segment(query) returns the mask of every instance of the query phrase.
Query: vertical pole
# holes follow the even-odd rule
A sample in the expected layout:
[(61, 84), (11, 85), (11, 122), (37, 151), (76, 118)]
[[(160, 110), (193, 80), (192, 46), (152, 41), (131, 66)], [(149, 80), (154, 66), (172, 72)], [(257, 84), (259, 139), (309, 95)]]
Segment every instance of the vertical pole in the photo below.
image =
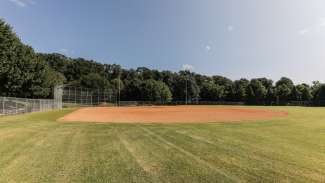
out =
[(120, 79), (120, 75), (119, 74), (118, 87), (118, 106), (120, 106), (120, 86), (121, 88), (120, 84), (121, 85), (120, 81), (121, 83)]
[(104, 102), (106, 105), (106, 92), (105, 90), (103, 94), (104, 96)]
[(75, 88), (75, 104), (77, 104), (77, 100), (76, 87)]
[(97, 104), (99, 105), (100, 104), (99, 99), (99, 89), (98, 87), (97, 94)]
[(81, 100), (80, 101), (81, 105), (83, 105), (83, 91), (81, 87), (80, 89), (80, 96)]
[(5, 114), (5, 98), (2, 98), (2, 113)]
[(16, 105), (15, 109), (16, 107), (16, 114), (18, 114), (18, 107), (17, 100), (15, 104)]
[(92, 104), (93, 92), (91, 92), (90, 100), (91, 106)]
[(28, 105), (28, 99), (25, 99), (24, 113), (27, 113)]
[(68, 98), (69, 104), (71, 100), (70, 95), (70, 86), (68, 89)]
[(86, 105), (89, 105), (88, 98), (88, 88), (86, 88)]
[(187, 89), (188, 91), (187, 87), (188, 89), (187, 84), (188, 86), (187, 81), (188, 83), (187, 78), (186, 76), (186, 90), (185, 91), (186, 95), (186, 99), (185, 103), (187, 106), (188, 100), (188, 92)]

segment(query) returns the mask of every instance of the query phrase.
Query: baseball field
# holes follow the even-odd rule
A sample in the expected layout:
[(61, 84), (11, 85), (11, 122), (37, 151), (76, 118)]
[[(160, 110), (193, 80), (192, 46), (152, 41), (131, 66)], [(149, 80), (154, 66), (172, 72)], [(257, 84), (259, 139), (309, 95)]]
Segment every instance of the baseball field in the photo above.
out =
[(172, 107), (143, 107), (66, 109), (57, 111), (34, 113), (16, 116), (0, 117), (0, 182), (187, 182), (325, 182), (325, 108), (301, 107), (270, 107), (182, 106)]

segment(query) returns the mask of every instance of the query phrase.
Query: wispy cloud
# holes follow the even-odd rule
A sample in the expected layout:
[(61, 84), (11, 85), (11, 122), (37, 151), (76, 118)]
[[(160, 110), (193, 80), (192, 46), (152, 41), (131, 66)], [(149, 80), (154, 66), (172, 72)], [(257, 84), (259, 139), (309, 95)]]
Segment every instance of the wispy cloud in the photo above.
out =
[(308, 33), (309, 31), (309, 29), (305, 29), (307, 28), (303, 29), (302, 29), (298, 31), (298, 34), (303, 36), (304, 35)]
[(58, 50), (60, 51), (58, 52), (64, 53), (68, 53), (68, 49), (64, 48), (62, 48)]
[(210, 45), (206, 45), (205, 50), (206, 48), (207, 53), (208, 52), (211, 50), (211, 46)]
[(76, 52), (74, 50), (70, 50), (65, 48), (62, 48), (57, 51), (60, 53), (66, 55), (72, 55)]
[(316, 23), (312, 25), (308, 26), (305, 27), (299, 30), (298, 29), (298, 34), (302, 36), (313, 33), (319, 33), (325, 31), (325, 17), (320, 19), (318, 19), (320, 20)]
[(227, 27), (227, 31), (232, 32), (234, 30), (234, 26), (232, 25), (228, 25)]
[(17, 6), (20, 7), (26, 7), (30, 5), (34, 5), (37, 3), (33, 0), (8, 0)]
[(182, 65), (182, 70), (185, 70), (190, 71), (194, 70), (194, 66), (189, 64), (186, 64)]
[(36, 4), (36, 1), (32, 0), (25, 0), (29, 3), (27, 4), (34, 5)]

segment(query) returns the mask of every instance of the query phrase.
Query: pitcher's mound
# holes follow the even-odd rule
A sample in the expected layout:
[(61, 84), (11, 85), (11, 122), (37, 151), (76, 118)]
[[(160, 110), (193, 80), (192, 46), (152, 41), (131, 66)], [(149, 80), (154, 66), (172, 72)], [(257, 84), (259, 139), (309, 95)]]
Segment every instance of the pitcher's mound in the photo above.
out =
[(210, 106), (158, 106), (153, 107), (149, 106), (150, 107), (94, 107), (82, 108), (67, 115), (59, 119), (59, 121), (78, 122), (97, 122), (120, 123), (198, 123), (221, 122), (229, 122), (253, 120), (264, 120), (279, 117), (283, 117), (288, 116), (286, 112), (275, 111), (262, 109), (255, 109), (238, 107)]

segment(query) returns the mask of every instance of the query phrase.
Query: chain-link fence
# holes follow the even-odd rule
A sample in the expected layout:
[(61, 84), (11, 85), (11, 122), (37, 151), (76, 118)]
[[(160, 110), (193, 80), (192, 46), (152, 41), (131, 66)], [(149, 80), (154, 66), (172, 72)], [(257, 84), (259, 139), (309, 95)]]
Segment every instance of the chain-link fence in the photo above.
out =
[(181, 101), (120, 101), (119, 104), (121, 106), (142, 106), (161, 105), (245, 105), (245, 103), (243, 102), (239, 102), (221, 101), (187, 101), (189, 102)]
[(113, 90), (105, 89), (95, 89), (79, 87), (71, 86), (65, 86), (64, 85), (56, 87), (54, 95), (59, 97), (54, 98), (58, 101), (62, 101), (62, 105), (67, 106), (84, 106), (103, 105), (116, 105), (117, 103), (117, 97), (116, 92), (113, 92)]
[(51, 99), (52, 100), (42, 99), (30, 99), (24, 98), (4, 97), (0, 97), (0, 115), (13, 115), (26, 113), (35, 112), (47, 111), (55, 109), (59, 109), (60, 107), (55, 100)]

